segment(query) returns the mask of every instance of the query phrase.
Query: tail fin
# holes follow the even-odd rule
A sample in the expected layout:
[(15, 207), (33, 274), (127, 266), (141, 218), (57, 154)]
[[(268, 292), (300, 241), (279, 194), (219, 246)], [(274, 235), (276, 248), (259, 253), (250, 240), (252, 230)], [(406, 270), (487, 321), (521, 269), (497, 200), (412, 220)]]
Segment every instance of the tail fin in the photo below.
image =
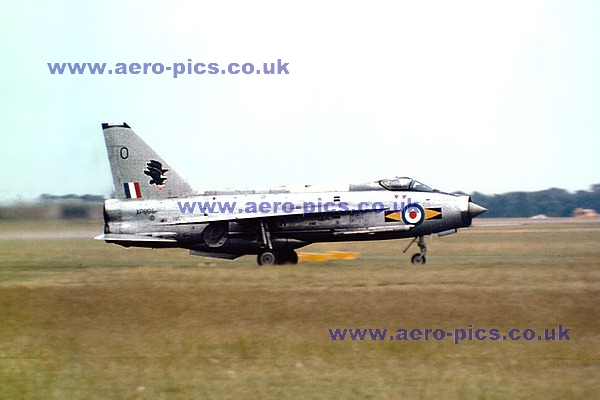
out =
[(134, 132), (126, 123), (122, 125), (110, 125), (104, 122), (102, 126), (115, 186), (116, 196), (120, 199), (136, 198), (151, 199), (162, 199), (188, 196), (196, 193), (188, 182), (184, 179)]

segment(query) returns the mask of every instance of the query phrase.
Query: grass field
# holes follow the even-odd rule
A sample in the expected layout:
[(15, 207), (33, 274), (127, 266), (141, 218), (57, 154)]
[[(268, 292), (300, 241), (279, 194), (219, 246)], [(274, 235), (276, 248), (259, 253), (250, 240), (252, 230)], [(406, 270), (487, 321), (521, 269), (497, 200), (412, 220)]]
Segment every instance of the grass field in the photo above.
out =
[[(426, 398), (443, 399), (600, 398), (600, 222), (564, 222), (533, 224), (518, 220), (506, 225), (472, 227), (449, 237), (428, 239), (428, 264), (415, 268), (408, 261), (414, 250), (401, 254), (408, 241), (312, 245), (306, 251), (348, 250), (362, 252), (358, 260), (259, 268), (253, 256), (232, 261), (211, 261), (187, 255), (185, 250), (126, 249), (89, 239), (102, 223), (41, 223), (30, 226), (13, 223), (0, 225), (0, 399), (235, 399), (244, 398), (371, 399)], [(420, 340), (331, 340), (328, 328), (387, 328), (389, 337), (399, 328), (498, 329), (505, 335), (511, 328), (555, 329), (559, 324), (569, 329), (570, 341), (486, 341)]]

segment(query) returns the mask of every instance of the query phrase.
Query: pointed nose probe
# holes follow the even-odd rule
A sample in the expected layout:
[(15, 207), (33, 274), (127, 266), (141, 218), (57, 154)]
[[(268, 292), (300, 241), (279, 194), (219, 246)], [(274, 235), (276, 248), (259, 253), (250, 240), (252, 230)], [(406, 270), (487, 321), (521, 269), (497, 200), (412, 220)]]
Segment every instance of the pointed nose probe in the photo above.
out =
[(487, 209), (475, 203), (470, 201), (468, 205), (468, 210), (470, 218), (474, 218), (483, 213), (487, 211)]

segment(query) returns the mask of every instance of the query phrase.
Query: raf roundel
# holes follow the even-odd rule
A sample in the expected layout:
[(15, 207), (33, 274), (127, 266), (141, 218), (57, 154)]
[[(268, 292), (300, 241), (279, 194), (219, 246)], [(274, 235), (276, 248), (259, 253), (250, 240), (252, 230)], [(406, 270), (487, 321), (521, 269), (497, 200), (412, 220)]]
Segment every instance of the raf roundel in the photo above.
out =
[(410, 225), (418, 225), (422, 223), (424, 219), (425, 215), (424, 209), (418, 204), (414, 203), (406, 206), (402, 214), (402, 218), (405, 224)]

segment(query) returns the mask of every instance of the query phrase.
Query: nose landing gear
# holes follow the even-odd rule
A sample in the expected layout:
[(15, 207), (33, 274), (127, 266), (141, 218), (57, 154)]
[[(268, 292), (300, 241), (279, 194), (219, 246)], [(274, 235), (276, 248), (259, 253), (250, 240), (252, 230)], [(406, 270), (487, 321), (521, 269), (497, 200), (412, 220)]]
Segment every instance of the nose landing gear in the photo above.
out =
[(411, 259), (412, 264), (418, 265), (422, 265), (426, 263), (426, 257), (425, 257), (427, 249), (425, 241), (424, 236), (420, 236), (414, 238), (410, 243), (404, 250), (403, 253), (405, 253), (410, 247), (418, 238), (418, 245), (420, 249), (420, 253), (414, 254)]

